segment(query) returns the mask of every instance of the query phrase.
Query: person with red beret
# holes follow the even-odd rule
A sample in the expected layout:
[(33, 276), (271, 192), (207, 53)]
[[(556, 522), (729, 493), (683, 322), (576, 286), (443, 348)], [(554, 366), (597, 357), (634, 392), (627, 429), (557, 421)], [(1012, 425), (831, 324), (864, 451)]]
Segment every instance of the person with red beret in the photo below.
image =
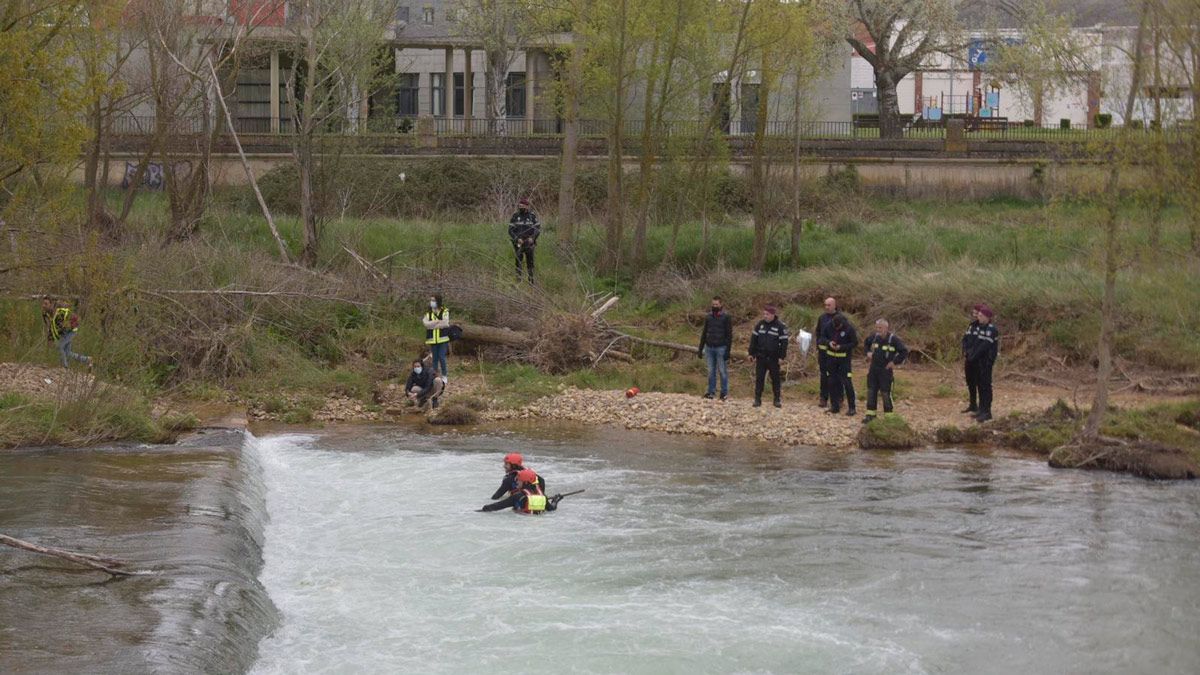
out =
[[(963, 340), (965, 367), (971, 404), (965, 412), (971, 412), (974, 407), (974, 418), (981, 423), (992, 419), (993, 388), (992, 383), (993, 369), (999, 353), (1000, 334), (994, 323), (994, 312), (987, 304), (978, 304), (974, 309), (975, 319)], [(977, 406), (972, 386), (972, 381), (978, 393)]]

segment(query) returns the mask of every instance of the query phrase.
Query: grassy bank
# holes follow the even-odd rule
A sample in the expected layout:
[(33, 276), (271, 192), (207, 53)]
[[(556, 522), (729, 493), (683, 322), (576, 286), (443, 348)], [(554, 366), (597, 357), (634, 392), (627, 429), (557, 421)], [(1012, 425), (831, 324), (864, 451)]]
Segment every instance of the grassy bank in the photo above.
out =
[[(280, 266), (262, 217), (246, 210), (242, 194), (222, 193), (208, 213), (197, 241), (162, 247), (166, 204), (161, 195), (146, 194), (135, 204), (129, 236), (119, 246), (102, 246), (86, 235), (71, 234), (57, 263), (26, 277), (25, 287), (81, 298), (84, 323), (76, 348), (98, 357), (99, 373), (146, 398), (221, 400), (234, 396), (303, 423), (329, 394), (373, 404), (373, 383), (398, 376), (422, 347), (423, 331), (417, 320), (426, 294), (443, 290), (455, 319), (539, 329), (539, 320), (582, 308), (596, 292), (616, 292), (623, 299), (606, 318), (636, 334), (693, 344), (709, 297), (720, 294), (738, 322), (736, 350), (740, 351), (763, 302), (775, 302), (792, 328), (812, 326), (824, 295), (836, 295), (861, 328), (886, 315), (922, 360), (954, 363), (968, 306), (984, 300), (996, 308), (1005, 338), (1003, 368), (1038, 373), (1047, 365), (1088, 366), (1097, 334), (1099, 208), (1089, 203), (895, 201), (852, 196), (814, 210), (803, 230), (799, 257), (791, 259), (783, 233), (775, 239), (764, 274), (749, 273), (753, 233), (745, 217), (731, 212), (705, 232), (695, 223), (681, 229), (673, 258), (668, 258), (671, 228), (652, 225), (644, 271), (599, 276), (594, 270), (603, 232), (597, 223), (584, 223), (576, 246), (569, 253), (560, 246), (553, 223), (546, 225), (538, 254), (539, 288), (534, 293), (513, 280), (505, 223), (472, 216), (456, 219), (335, 218), (326, 222), (318, 275)], [(1132, 202), (1125, 209), (1121, 243), (1130, 260), (1120, 275), (1117, 352), (1131, 367), (1195, 373), (1200, 366), (1200, 289), (1182, 209), (1165, 211), (1158, 245), (1152, 247), (1145, 209)], [(659, 349), (634, 347), (634, 365), (601, 365), (549, 376), (510, 354), (491, 351), (455, 355), (457, 369), (465, 356), (505, 403), (522, 404), (565, 386), (695, 392), (705, 377), (697, 359), (672, 360)], [(51, 363), (33, 302), (3, 300), (0, 361)], [(296, 297), (164, 296), (162, 289), (223, 289), (297, 290)], [(346, 247), (376, 261), (395, 283), (382, 290), (342, 248)], [(296, 217), (281, 212), (278, 223), (292, 249), (299, 249), (300, 231)], [(148, 437), (129, 426), (129, 435)]]

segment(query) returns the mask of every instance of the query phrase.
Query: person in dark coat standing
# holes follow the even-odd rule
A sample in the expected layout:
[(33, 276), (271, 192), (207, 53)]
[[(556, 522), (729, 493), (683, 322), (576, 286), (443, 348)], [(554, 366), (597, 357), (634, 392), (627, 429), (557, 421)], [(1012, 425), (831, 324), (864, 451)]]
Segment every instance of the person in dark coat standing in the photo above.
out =
[(829, 377), (828, 344), (832, 331), (832, 324), (834, 317), (838, 314), (836, 298), (829, 297), (824, 300), (824, 312), (819, 316), (813, 332), (817, 346), (820, 389), (819, 390), (819, 407), (827, 407), (829, 400)]
[(976, 313), (980, 323), (969, 351), (965, 354), (966, 368), (969, 372), (973, 372), (978, 390), (978, 410), (974, 417), (978, 422), (982, 423), (992, 419), (992, 406), (993, 392), (992, 383), (993, 369), (999, 353), (1000, 334), (993, 322), (994, 311), (986, 305), (980, 305)]
[(856, 398), (852, 378), (852, 363), (853, 351), (858, 341), (857, 333), (854, 327), (844, 315), (837, 313), (831, 323), (831, 331), (828, 346), (829, 378), (830, 406), (826, 412), (832, 414), (840, 413), (843, 397), (847, 405), (847, 416), (856, 415)]
[(785, 324), (778, 318), (776, 307), (772, 305), (765, 305), (763, 312), (763, 319), (756, 324), (751, 336), (749, 348), (749, 355), (756, 367), (755, 392), (754, 407), (760, 407), (766, 374), (770, 372), (775, 408), (781, 408), (781, 389), (780, 360), (785, 359), (789, 340), (788, 330)]
[(964, 360), (964, 374), (968, 392), (969, 404), (962, 412), (974, 415), (979, 412), (978, 403), (978, 384), (976, 370), (967, 356), (974, 351), (980, 326), (980, 318), (979, 311), (984, 305), (976, 303), (971, 312), (972, 320), (962, 337), (962, 353)]
[(706, 315), (696, 356), (706, 358), (708, 370), (708, 385), (704, 398), (713, 400), (716, 390), (716, 380), (719, 373), (720, 380), (720, 401), (726, 401), (728, 394), (728, 366), (733, 338), (732, 320), (723, 309), (722, 298), (714, 296), (711, 302), (710, 312)]
[(868, 369), (867, 380), (867, 409), (863, 423), (868, 423), (876, 416), (878, 396), (882, 396), (885, 415), (893, 412), (892, 388), (894, 380), (893, 368), (904, 363), (908, 355), (908, 347), (891, 331), (889, 321), (881, 318), (875, 322), (875, 331), (865, 340), (864, 349)]
[(534, 280), (534, 256), (537, 240), (540, 235), (540, 228), (536, 214), (531, 211), (528, 199), (522, 198), (518, 203), (518, 211), (511, 217), (508, 232), (515, 253), (517, 280), (522, 278), (522, 261), (524, 260), (527, 277), (531, 284)]

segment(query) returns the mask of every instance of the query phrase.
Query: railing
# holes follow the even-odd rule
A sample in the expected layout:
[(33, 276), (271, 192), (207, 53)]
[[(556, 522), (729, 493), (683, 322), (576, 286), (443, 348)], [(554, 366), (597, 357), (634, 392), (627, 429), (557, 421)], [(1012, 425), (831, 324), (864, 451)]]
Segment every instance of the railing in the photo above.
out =
[[(363, 120), (336, 119), (323, 124), (319, 132), (324, 135), (358, 135), (399, 136), (430, 133), (439, 137), (558, 137), (565, 132), (565, 123), (559, 119), (456, 117), (421, 118), (409, 116), (373, 117)], [(1123, 129), (1117, 126), (1106, 128), (1063, 128), (1059, 126), (1038, 126), (997, 118), (970, 118), (963, 121), (966, 140), (1051, 141), (1083, 141), (1103, 138)], [(765, 136), (778, 139), (823, 140), (871, 140), (880, 138), (878, 119), (856, 119), (852, 121), (768, 121), (764, 128)], [(747, 120), (702, 120), (671, 120), (656, 124), (655, 136), (693, 138), (708, 132), (732, 138), (754, 138), (758, 124)], [(236, 133), (250, 135), (291, 135), (296, 129), (291, 120), (260, 117), (240, 117), (234, 123)], [(932, 121), (904, 118), (900, 138), (914, 140), (938, 140), (946, 137), (945, 120)], [(123, 116), (113, 119), (112, 133), (122, 136), (148, 136), (157, 132), (155, 116)], [(200, 134), (205, 132), (204, 119), (192, 117), (170, 119), (169, 133), (176, 135)], [(611, 135), (610, 122), (603, 120), (585, 119), (577, 123), (580, 137), (601, 138)], [(1172, 138), (1192, 132), (1189, 122), (1165, 128), (1130, 127), (1141, 133), (1158, 132)], [(628, 142), (636, 142), (647, 126), (642, 119), (625, 120), (623, 132)], [(224, 121), (218, 118), (211, 123), (224, 130)]]

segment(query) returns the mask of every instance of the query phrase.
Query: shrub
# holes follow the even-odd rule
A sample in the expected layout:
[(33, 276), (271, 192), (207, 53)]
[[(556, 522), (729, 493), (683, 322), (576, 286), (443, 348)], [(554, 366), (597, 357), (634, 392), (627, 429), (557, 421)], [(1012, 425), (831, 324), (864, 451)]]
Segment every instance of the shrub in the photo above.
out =
[(451, 425), (455, 426), (473, 424), (478, 422), (479, 417), (477, 412), (466, 406), (456, 402), (445, 404), (429, 415), (428, 419), (429, 423), (436, 425)]
[(864, 425), (860, 431), (857, 439), (860, 447), (864, 449), (909, 449), (920, 445), (922, 440), (921, 436), (911, 428), (903, 418), (898, 415), (886, 415), (872, 420)]
[(1106, 129), (1111, 127), (1113, 116), (1109, 113), (1099, 113), (1095, 116), (1094, 120), (1096, 128), (1102, 129)]

